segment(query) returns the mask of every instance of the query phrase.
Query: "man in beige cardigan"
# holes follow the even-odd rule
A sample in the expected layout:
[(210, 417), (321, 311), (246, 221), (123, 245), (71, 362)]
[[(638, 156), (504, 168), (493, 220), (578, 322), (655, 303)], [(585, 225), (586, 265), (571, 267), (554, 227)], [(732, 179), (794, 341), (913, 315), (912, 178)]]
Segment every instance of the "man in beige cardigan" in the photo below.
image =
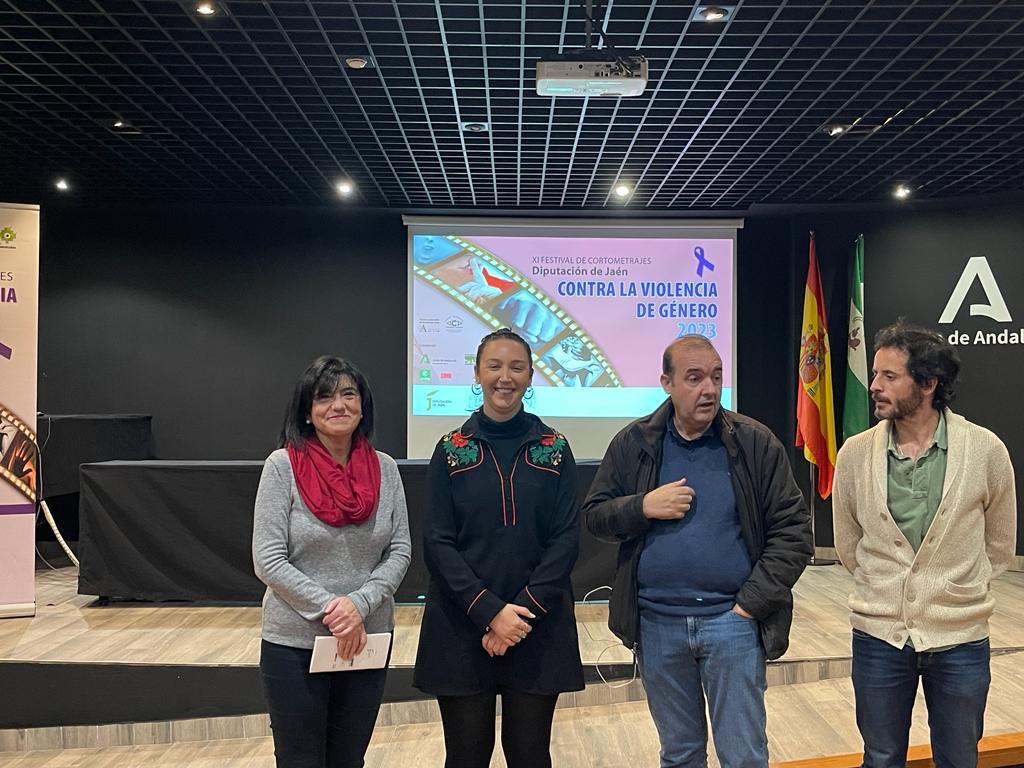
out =
[(985, 708), (990, 681), (988, 623), (994, 604), (989, 583), (1013, 562), (1016, 536), (1016, 507), (1013, 471), (1005, 445), (990, 431), (970, 422), (948, 409), (961, 364), (956, 353), (939, 334), (901, 322), (880, 330), (876, 337), (871, 393), (878, 425), (847, 440), (837, 457), (833, 500), (835, 545), (843, 565), (855, 576), (849, 603), (853, 633), (853, 678), (858, 726), (864, 741), (864, 768), (887, 768), (905, 765), (912, 711), (920, 678), (928, 709), (933, 757), (937, 768), (960, 768), (977, 765), (977, 743), (983, 732)]

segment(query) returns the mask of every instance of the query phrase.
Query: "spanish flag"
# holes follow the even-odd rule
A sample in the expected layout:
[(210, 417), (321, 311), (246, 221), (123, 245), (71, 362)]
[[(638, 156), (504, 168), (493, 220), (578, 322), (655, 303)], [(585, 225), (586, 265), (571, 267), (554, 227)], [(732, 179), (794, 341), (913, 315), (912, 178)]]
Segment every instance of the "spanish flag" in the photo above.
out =
[(824, 299), (815, 251), (815, 237), (812, 231), (810, 237), (808, 274), (805, 287), (798, 368), (796, 447), (803, 447), (805, 459), (818, 467), (817, 493), (824, 499), (831, 495), (837, 450), (832, 385), (830, 348), (827, 327)]

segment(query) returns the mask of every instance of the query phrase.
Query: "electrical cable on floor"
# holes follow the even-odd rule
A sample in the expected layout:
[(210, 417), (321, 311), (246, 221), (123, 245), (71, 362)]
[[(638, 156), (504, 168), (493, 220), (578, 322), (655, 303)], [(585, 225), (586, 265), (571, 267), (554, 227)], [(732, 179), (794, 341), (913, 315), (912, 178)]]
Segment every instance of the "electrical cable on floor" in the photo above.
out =
[(39, 548), (38, 543), (35, 546), (36, 557), (40, 560), (50, 569), (55, 571), (59, 569), (48, 561)]
[[(599, 653), (595, 664), (595, 668), (602, 682), (609, 688), (614, 689), (627, 687), (637, 679), (638, 664), (635, 653), (630, 648), (630, 652), (633, 657), (632, 668), (632, 675), (629, 680), (613, 684), (606, 679), (601, 670), (600, 662), (604, 655), (609, 651), (620, 646), (622, 643), (616, 642), (608, 645)], [(607, 589), (610, 593), (613, 588), (609, 585), (602, 585), (595, 588), (586, 593), (581, 601), (581, 605), (587, 605), (587, 601), (590, 596), (596, 592)], [(587, 623), (584, 621), (583, 626), (585, 631), (591, 641), (596, 641), (591, 632)]]
[[(56, 539), (74, 566), (79, 568), (79, 560), (69, 546), (61, 533), (53, 516), (43, 497), (43, 470), (42, 466), (43, 450), (48, 443), (52, 432), (52, 419), (47, 419), (47, 435), (41, 446), (37, 439), (33, 441), (37, 452), (37, 510), (36, 514), (37, 526), (40, 511), (49, 525)], [(52, 570), (57, 570), (42, 554), (37, 541), (35, 548), (37, 556), (42, 560), (44, 564)]]
[[(79, 567), (79, 560), (69, 546), (62, 535), (45, 501), (40, 501), (40, 507), (56, 538), (66, 554), (75, 567)], [(40, 553), (40, 556), (47, 565), (52, 568), (54, 567), (43, 558)], [(38, 544), (36, 548), (38, 554)]]

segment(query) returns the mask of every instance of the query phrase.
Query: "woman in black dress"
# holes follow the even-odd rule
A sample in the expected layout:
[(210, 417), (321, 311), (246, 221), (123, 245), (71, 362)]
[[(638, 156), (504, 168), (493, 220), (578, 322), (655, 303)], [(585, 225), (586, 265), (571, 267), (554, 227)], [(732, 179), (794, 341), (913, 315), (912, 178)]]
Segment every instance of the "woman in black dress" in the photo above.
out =
[(494, 746), (496, 695), (502, 696), (502, 746), (509, 768), (541, 768), (551, 765), (549, 750), (551, 726), (558, 693), (584, 688), (569, 575), (577, 557), (579, 536), (574, 461), (565, 437), (523, 410), (522, 399), (532, 380), (532, 355), (527, 341), (507, 328), (484, 337), (478, 349), (474, 371), (484, 402), (459, 430), (441, 437), (429, 465), (430, 499), (424, 534), (425, 557), (431, 578), (421, 630), (414, 685), (437, 696), (445, 734), (446, 768), (487, 768)]

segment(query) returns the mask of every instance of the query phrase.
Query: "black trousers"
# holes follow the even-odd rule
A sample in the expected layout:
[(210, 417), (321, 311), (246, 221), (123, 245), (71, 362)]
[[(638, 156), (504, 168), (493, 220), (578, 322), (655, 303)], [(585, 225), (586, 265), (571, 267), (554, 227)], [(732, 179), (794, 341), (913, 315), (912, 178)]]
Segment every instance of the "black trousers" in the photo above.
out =
[[(445, 768), (487, 768), (490, 764), (495, 742), (496, 692), (464, 696), (439, 696), (438, 701), (443, 725), (446, 753)], [(538, 695), (502, 689), (502, 718), (501, 743), (508, 768), (551, 768), (550, 741), (552, 722), (558, 695)]]
[(312, 674), (308, 672), (312, 650), (274, 644), (263, 640), (261, 646), (260, 669), (269, 710), (277, 768), (362, 768), (384, 692), (386, 669)]

